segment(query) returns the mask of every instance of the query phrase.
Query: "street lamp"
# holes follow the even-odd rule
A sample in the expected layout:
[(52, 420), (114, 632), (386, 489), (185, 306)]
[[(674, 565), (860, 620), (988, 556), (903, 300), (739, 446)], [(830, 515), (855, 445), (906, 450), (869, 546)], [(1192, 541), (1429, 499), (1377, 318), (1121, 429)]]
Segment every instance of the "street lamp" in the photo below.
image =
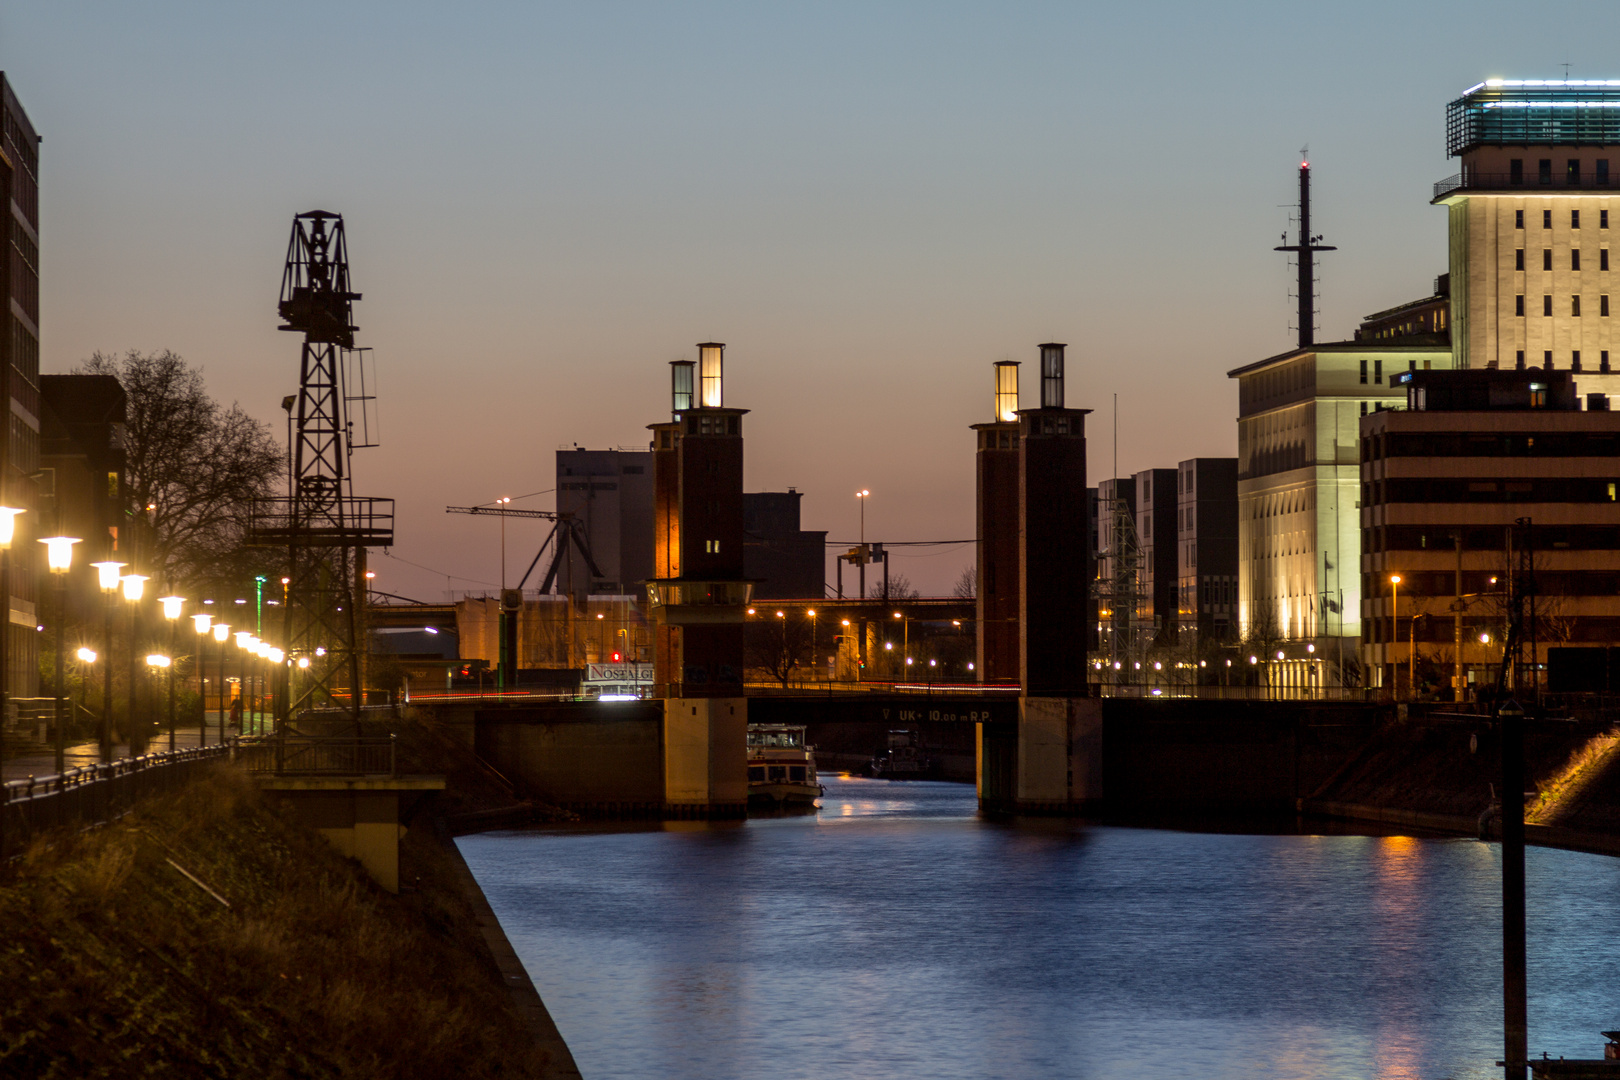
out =
[(869, 490), (863, 489), (855, 494), (860, 508), (860, 547), (862, 559), (860, 566), (860, 595), (862, 600), (866, 599), (865, 586), (866, 549), (864, 539), (864, 509), (870, 494)]
[(86, 671), (91, 668), (98, 658), (98, 654), (93, 650), (87, 647), (81, 647), (76, 650), (75, 655), (80, 664), (81, 691), (79, 707), (83, 708), (84, 693), (83, 689), (86, 684)]
[(124, 599), (131, 605), (131, 622), (129, 686), (130, 754), (135, 757), (146, 748), (146, 726), (138, 717), (137, 705), (138, 701), (139, 671), (137, 656), (141, 636), (140, 603), (144, 594), (144, 584), (150, 577), (137, 574), (126, 574), (119, 579)]
[(199, 731), (199, 746), (206, 745), (207, 726), (206, 721), (206, 686), (205, 667), (203, 659), (203, 643), (207, 640), (213, 616), (208, 613), (199, 613), (191, 616), (198, 639), (196, 663), (199, 680), (199, 699), (201, 707), (201, 717)]
[(10, 547), (14, 537), (16, 516), (26, 511), (19, 509), (0, 505), (0, 599), (6, 608), (5, 617), (0, 619), (0, 743), (3, 743), (3, 730), (5, 718), (8, 714), (9, 682), (9, 614), (11, 591)]
[(220, 697), (219, 720), (219, 742), (222, 746), (226, 739), (226, 713), (225, 690), (226, 685), (225, 656), (225, 645), (230, 635), (230, 628), (228, 624), (216, 623), (211, 626), (211, 632), (219, 648), (218, 652), (219, 662), (219, 691)]
[[(1392, 621), (1389, 641), (1391, 645), (1398, 643), (1398, 587), (1402, 580), (1400, 574), (1392, 574), (1389, 579), (1392, 586)], [(1392, 692), (1397, 688), (1392, 686)]]
[(98, 571), (98, 584), (104, 595), (104, 611), (105, 621), (103, 651), (106, 660), (103, 672), (103, 706), (100, 729), (101, 750), (100, 757), (103, 762), (110, 761), (112, 750), (111, 735), (112, 643), (114, 608), (114, 596), (119, 588), (120, 572), (127, 564), (108, 559), (91, 564)]
[(242, 711), (242, 717), (237, 721), (239, 734), (246, 735), (248, 727), (247, 715), (249, 710), (249, 703), (247, 695), (247, 654), (250, 649), (249, 641), (256, 640), (250, 631), (236, 631), (233, 636), (240, 654), (238, 698)]
[[(170, 622), (169, 654), (172, 659), (177, 650), (177, 622), (186, 600), (178, 596), (170, 595), (159, 599), (163, 616)], [(167, 679), (169, 746), (170, 753), (175, 750), (175, 727), (176, 721), (175, 710), (174, 673), (171, 664), (165, 664)]]
[(71, 565), (73, 545), (82, 542), (77, 538), (57, 536), (40, 540), (47, 548), (47, 561), (49, 570), (56, 578), (57, 618), (55, 649), (55, 764), (58, 775), (65, 771), (65, 725), (63, 685), (64, 681), (66, 602), (66, 577)]
[(819, 668), (819, 663), (817, 651), (817, 610), (808, 608), (807, 614), (812, 623), (812, 639), (810, 652), (811, 660), (811, 670), (815, 673)]

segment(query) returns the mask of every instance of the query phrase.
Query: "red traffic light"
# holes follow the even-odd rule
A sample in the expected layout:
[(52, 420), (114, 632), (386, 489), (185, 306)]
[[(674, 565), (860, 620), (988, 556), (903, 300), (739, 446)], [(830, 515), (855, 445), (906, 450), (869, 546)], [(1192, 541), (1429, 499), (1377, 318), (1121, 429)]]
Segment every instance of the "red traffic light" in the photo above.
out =
[(619, 651), (612, 652), (612, 660), (614, 663), (618, 663), (622, 661), (622, 655)]

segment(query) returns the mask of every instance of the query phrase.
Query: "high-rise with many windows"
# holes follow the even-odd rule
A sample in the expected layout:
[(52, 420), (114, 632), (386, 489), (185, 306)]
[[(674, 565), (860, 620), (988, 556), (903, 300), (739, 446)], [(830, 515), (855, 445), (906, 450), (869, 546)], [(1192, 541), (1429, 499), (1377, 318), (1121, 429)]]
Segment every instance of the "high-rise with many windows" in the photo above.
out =
[[(37, 504), (35, 478), (39, 470), (39, 139), (4, 73), (0, 71), (0, 204), (6, 208), (6, 258), (0, 261), (0, 291), (7, 299), (4, 334), (0, 334), (0, 370), (6, 377), (6, 438), (0, 441), (0, 503), (33, 511)], [(7, 634), (7, 687), (13, 697), (33, 696), (37, 691), (35, 584), (33, 538), (52, 534), (54, 522), (39, 522), (37, 513), (27, 513), (19, 519), (6, 615), (13, 632)]]
[(1470, 88), (1447, 106), (1447, 152), (1462, 163), (1459, 173), (1435, 185), (1433, 202), (1448, 208), (1453, 349), (1457, 368), (1565, 370), (1575, 372), (1579, 392), (1620, 393), (1620, 341), (1613, 320), (1611, 243), (1620, 227), (1620, 80), (1489, 80)]

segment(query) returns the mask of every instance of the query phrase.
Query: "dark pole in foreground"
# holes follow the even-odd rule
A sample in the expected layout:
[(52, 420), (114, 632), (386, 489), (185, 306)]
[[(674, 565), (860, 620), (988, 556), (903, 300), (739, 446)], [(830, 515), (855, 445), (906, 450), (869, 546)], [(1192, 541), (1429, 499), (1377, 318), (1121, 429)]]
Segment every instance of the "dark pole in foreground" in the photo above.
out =
[(1525, 862), (1524, 804), (1523, 709), (1511, 699), (1500, 707), (1498, 714), (1501, 741), (1502, 877), (1504, 1046), (1504, 1076), (1509, 1080), (1524, 1080), (1528, 1055), (1527, 1018)]
[(64, 675), (66, 582), (66, 572), (56, 572), (57, 586), (56, 592), (57, 606), (55, 649), (54, 695), (55, 738), (54, 742), (56, 771), (59, 776), (65, 771), (66, 724), (63, 693)]

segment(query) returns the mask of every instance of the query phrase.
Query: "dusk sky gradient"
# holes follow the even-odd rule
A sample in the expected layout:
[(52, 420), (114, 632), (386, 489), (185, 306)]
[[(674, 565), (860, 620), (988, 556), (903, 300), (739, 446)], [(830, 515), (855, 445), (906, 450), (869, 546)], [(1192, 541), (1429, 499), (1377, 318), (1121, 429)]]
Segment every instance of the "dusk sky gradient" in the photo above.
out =
[[(747, 490), (804, 490), (804, 526), (854, 539), (858, 488), (870, 488), (869, 540), (956, 539), (973, 536), (973, 424), (990, 419), (992, 361), (1023, 360), (1028, 405), (1038, 342), (1069, 342), (1068, 405), (1090, 409), (1090, 483), (1110, 476), (1112, 395), (1118, 394), (1121, 473), (1236, 451), (1236, 388), (1224, 372), (1291, 346), (1290, 268), (1272, 248), (1287, 225), (1300, 146), (1311, 145), (1317, 230), (1337, 247), (1320, 269), (1319, 339), (1343, 339), (1363, 315), (1424, 295), (1446, 266), (1445, 211), (1428, 204), (1431, 184), (1457, 170), (1443, 155), (1444, 104), (1487, 76), (1620, 78), (1612, 58), (1620, 7), (1607, 2), (1007, 4), (89, 3), (0, 1), (0, 64), (45, 141), (42, 147), (42, 370), (65, 373), (95, 350), (173, 349), (203, 368), (211, 392), (284, 431), (279, 399), (297, 389), (298, 338), (276, 331), (275, 303), (292, 215), (320, 207), (346, 216), (361, 333), (380, 366), (383, 447), (356, 452), (357, 493), (398, 499), (395, 558), (373, 557), (380, 589), (426, 600), (499, 582), (496, 523), (446, 515), (442, 508), (551, 489), (557, 447), (645, 446), (646, 425), (668, 417), (668, 360), (696, 357), (696, 341), (727, 342), (726, 404), (747, 409)], [(927, 592), (945, 592), (973, 555), (969, 545), (893, 562)], [(508, 528), (514, 582), (543, 535), (531, 522)], [(550, 509), (548, 494), (515, 505)]]

